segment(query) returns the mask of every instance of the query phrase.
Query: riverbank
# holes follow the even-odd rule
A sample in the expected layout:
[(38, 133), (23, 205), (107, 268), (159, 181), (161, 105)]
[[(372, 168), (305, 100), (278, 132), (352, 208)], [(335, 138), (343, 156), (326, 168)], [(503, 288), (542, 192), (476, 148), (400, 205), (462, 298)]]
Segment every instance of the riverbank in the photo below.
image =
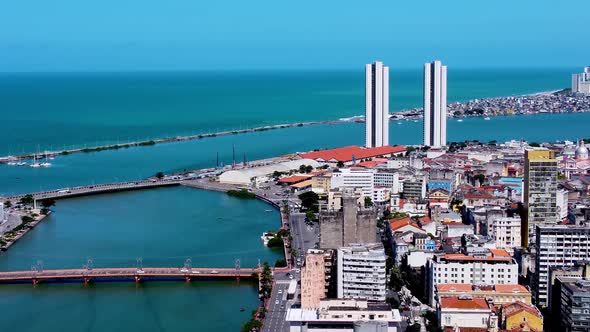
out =
[[(53, 212), (49, 211), (48, 210), (47, 214), (39, 214), (40, 211), (36, 211), (36, 216), (32, 217), (34, 219), (29, 222), (20, 229), (15, 232), (14, 229), (23, 224), (21, 223), (11, 230), (7, 231), (0, 235), (0, 240), (2, 240), (2, 243), (0, 243), (0, 254), (7, 251), (8, 249), (25, 235), (34, 228)], [(27, 214), (19, 214), (17, 217), (30, 216)], [(8, 236), (5, 234), (11, 234)]]

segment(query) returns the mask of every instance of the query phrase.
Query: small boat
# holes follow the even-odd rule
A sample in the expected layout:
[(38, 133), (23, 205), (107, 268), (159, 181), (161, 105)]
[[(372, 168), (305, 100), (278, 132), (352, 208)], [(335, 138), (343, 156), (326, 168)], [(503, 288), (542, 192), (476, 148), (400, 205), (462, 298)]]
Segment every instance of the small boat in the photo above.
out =
[(40, 163), (35, 162), (35, 163), (30, 164), (29, 166), (33, 168), (37, 168), (42, 167)]
[(246, 310), (243, 308), (244, 307), (240, 308), (240, 312), (244, 312)]
[(457, 122), (463, 122), (463, 120), (462, 119), (458, 119)]
[(51, 165), (51, 163), (47, 162), (43, 162), (45, 163), (41, 163), (40, 166), (41, 167), (50, 167)]
[(400, 125), (403, 123), (401, 122), (396, 123), (399, 125)]
[(20, 166), (25, 166), (28, 164), (25, 162), (19, 162), (15, 165)]
[(17, 162), (8, 162), (7, 165), (13, 166), (17, 165)]
[(485, 117), (484, 120), (489, 121), (490, 119), (490, 117)]
[(274, 210), (268, 209), (266, 209), (265, 212), (271, 212)]

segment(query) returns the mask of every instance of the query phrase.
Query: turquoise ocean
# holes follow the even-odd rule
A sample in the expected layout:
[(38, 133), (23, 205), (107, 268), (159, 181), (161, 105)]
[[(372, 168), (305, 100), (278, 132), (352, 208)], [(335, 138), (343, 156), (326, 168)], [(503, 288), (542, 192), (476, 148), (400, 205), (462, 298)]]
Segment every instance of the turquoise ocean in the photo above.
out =
[[(2, 120), (0, 155), (96, 145), (292, 122), (339, 119), (362, 114), (364, 105), (364, 75), (362, 71), (266, 72), (0, 74), (0, 113)], [(164, 188), (151, 190), (59, 200), (53, 214), (0, 257), (0, 270), (28, 269), (40, 259), (45, 268), (79, 267), (91, 257), (95, 266), (134, 266), (137, 257), (142, 257), (145, 265), (181, 266), (187, 257), (191, 257), (194, 266), (232, 266), (238, 258), (243, 266), (253, 266), (260, 260), (274, 262), (281, 253), (264, 248), (259, 239), (260, 232), (279, 227), (279, 214), (260, 201), (244, 201), (221, 194), (186, 188)], [(236, 331), (258, 304), (255, 286), (246, 282), (207, 282), (190, 283), (158, 282), (136, 285), (129, 283), (99, 283), (86, 288), (80, 284), (0, 285), (0, 318), (3, 328), (22, 331), (54, 330), (71, 331)], [(50, 168), (38, 169), (0, 165), (0, 196), (77, 185), (144, 178), (160, 171), (168, 172), (214, 166), (217, 153), (224, 164), (231, 163), (233, 145), (239, 160), (245, 155), (250, 160), (313, 149), (363, 143), (363, 125), (354, 123), (293, 128), (211, 138), (192, 141), (57, 157)], [(493, 140), (527, 139), (533, 141), (551, 141), (589, 136), (590, 113), (500, 117), (486, 121), (476, 118), (449, 121), (449, 140), (456, 141), (468, 139)], [(573, 69), (449, 70), (449, 101), (524, 94), (568, 88)], [(393, 112), (421, 105), (421, 71), (391, 71), (391, 101)], [(391, 140), (393, 144), (419, 144), (422, 132), (420, 121), (391, 122)]]

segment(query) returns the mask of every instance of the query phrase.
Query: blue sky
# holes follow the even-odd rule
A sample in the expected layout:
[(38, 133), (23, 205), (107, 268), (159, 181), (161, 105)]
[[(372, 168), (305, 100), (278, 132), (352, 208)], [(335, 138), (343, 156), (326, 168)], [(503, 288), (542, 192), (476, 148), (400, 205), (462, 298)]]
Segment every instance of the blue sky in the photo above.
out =
[(304, 0), (297, 1), (263, 0), (248, 1), (200, 0), (109, 0), (91, 1), (69, 0), (19, 0), (3, 2), (0, 6), (0, 71), (89, 71), (132, 70), (283, 69), (321, 69), (360, 68), (364, 63), (379, 59), (399, 68), (414, 68), (437, 57), (452, 67), (575, 67), (589, 64), (590, 45), (584, 32), (588, 30), (587, 15), (590, 10), (590, 0), (567, 0), (567, 6), (559, 0), (415, 0), (362, 1)]

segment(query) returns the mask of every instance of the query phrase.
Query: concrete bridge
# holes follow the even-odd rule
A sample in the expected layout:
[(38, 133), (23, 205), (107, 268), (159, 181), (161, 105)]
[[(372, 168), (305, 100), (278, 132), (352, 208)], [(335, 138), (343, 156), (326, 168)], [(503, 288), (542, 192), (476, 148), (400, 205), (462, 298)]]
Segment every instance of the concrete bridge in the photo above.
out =
[[(65, 198), (113, 192), (137, 190), (149, 188), (180, 185), (183, 180), (181, 179), (164, 179), (160, 180), (144, 180), (102, 184), (80, 186), (62, 189), (58, 189), (40, 192), (30, 193), (36, 200)], [(27, 193), (3, 198), (6, 200), (17, 201), (24, 197)]]
[(0, 272), (0, 283), (16, 283), (31, 282), (34, 286), (43, 281), (50, 282), (72, 282), (79, 281), (85, 284), (94, 281), (130, 281), (138, 283), (145, 280), (181, 280), (189, 282), (193, 279), (228, 279), (253, 278), (254, 274), (260, 273), (260, 268), (196, 268), (184, 267), (180, 268), (176, 267), (144, 267), (140, 268), (93, 268), (69, 269), (39, 270)]

